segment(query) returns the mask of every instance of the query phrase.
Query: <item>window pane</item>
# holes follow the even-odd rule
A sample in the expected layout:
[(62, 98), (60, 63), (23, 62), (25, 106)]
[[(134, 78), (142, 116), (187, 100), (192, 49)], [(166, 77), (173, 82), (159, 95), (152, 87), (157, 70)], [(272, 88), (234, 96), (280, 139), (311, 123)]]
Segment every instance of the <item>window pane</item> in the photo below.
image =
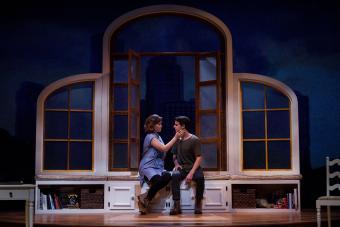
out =
[(70, 159), (69, 163), (70, 167), (68, 167), (72, 170), (92, 170), (92, 143), (90, 142), (71, 142), (70, 145)]
[(201, 147), (203, 160), (202, 158), (202, 167), (205, 168), (217, 168), (218, 166), (217, 153), (217, 146), (214, 142), (213, 144), (202, 144)]
[(267, 107), (268, 108), (288, 108), (289, 106), (289, 101), (288, 97), (283, 94), (275, 89), (267, 87), (266, 91)]
[(67, 109), (68, 107), (68, 93), (67, 88), (63, 88), (56, 91), (49, 95), (45, 102), (45, 108), (52, 109)]
[(268, 126), (268, 138), (290, 138), (290, 120), (289, 111), (269, 111), (267, 112)]
[(120, 86), (115, 86), (114, 89), (114, 110), (117, 111), (125, 110), (125, 112), (128, 108), (128, 90), (127, 86), (122, 87)]
[(116, 139), (127, 139), (128, 137), (128, 117), (125, 115), (116, 115), (113, 120), (114, 124), (114, 129), (113, 138)]
[(271, 169), (290, 169), (291, 167), (290, 145), (290, 141), (269, 141), (268, 144), (268, 168)]
[(113, 154), (112, 156), (113, 160), (113, 164), (112, 168), (127, 168), (128, 166), (128, 148), (127, 144), (114, 144), (113, 147)]
[(203, 138), (209, 138), (216, 137), (217, 135), (217, 119), (216, 115), (209, 114), (211, 115), (201, 115), (200, 120), (200, 136)]
[(68, 138), (68, 112), (62, 112), (46, 111), (45, 114), (45, 138), (48, 139), (59, 139)]
[(214, 51), (223, 50), (222, 38), (219, 32), (214, 27), (195, 18), (177, 15), (160, 15), (152, 16), (150, 15), (146, 17), (141, 17), (136, 20), (127, 23), (119, 29), (112, 40), (111, 50), (114, 52), (127, 52), (131, 49), (141, 52), (195, 52)]
[(70, 115), (70, 138), (73, 139), (92, 139), (92, 113), (90, 112), (71, 112)]
[(243, 168), (246, 169), (265, 169), (266, 167), (266, 159), (265, 142), (260, 141), (262, 142), (244, 142), (243, 145)]
[(44, 169), (47, 170), (66, 170), (67, 168), (67, 142), (45, 142), (44, 163)]
[(259, 138), (265, 138), (265, 133), (264, 112), (260, 111), (262, 112), (243, 112), (243, 135), (244, 139)]
[(185, 101), (190, 101), (195, 98), (195, 89), (196, 91), (195, 84), (196, 80), (195, 75), (195, 57), (193, 56), (177, 56), (176, 58), (176, 62), (177, 64), (181, 69), (183, 73), (183, 85), (179, 85), (183, 87), (183, 97)]
[(88, 110), (92, 109), (92, 90), (93, 86), (92, 83), (84, 83), (80, 84), (77, 84), (72, 86), (70, 92), (70, 108), (73, 109), (84, 109)]
[(264, 86), (260, 84), (250, 83), (243, 82), (242, 84), (241, 82), (242, 96), (242, 103), (243, 109), (264, 109)]
[(130, 145), (131, 152), (130, 156), (131, 158), (130, 157), (130, 162), (131, 168), (138, 168), (138, 148), (137, 143), (132, 142)]
[(113, 66), (114, 72), (113, 79), (114, 77), (113, 82), (117, 83), (122, 82), (128, 82), (128, 61), (125, 59), (121, 59), (119, 60), (114, 60)]
[(216, 109), (216, 86), (202, 86), (198, 89), (200, 89), (200, 109), (204, 110), (207, 109)]
[(200, 81), (203, 81), (216, 80), (216, 61), (215, 57), (208, 57), (206, 58), (200, 59)]

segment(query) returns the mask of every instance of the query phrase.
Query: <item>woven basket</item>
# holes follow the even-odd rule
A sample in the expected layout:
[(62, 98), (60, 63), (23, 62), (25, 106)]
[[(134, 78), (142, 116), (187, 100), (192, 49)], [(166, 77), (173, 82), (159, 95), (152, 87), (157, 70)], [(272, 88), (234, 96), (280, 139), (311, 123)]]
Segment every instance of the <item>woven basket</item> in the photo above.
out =
[(256, 189), (247, 189), (243, 190), (239, 189), (233, 189), (232, 198), (232, 204), (233, 208), (256, 208)]
[(103, 209), (104, 207), (104, 190), (102, 189), (81, 189), (80, 204), (80, 208), (85, 209)]

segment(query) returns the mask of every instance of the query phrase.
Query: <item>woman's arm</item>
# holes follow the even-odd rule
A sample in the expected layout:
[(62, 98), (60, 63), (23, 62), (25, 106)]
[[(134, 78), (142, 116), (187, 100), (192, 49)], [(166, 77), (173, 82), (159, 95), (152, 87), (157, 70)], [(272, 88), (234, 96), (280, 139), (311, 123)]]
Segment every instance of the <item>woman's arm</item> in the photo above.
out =
[(177, 132), (173, 138), (166, 144), (165, 145), (159, 142), (159, 140), (154, 138), (152, 139), (151, 144), (154, 148), (160, 151), (165, 152), (166, 152), (174, 145), (178, 138), (180, 138), (181, 134), (180, 132)]

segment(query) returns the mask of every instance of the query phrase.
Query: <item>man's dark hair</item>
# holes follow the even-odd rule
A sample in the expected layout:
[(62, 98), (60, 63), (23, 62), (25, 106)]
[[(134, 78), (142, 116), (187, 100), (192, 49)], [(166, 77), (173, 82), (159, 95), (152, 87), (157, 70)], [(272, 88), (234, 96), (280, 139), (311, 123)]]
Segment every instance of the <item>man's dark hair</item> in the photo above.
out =
[(175, 121), (180, 122), (178, 123), (182, 126), (186, 126), (185, 127), (189, 132), (190, 130), (190, 118), (186, 116), (177, 116), (175, 119)]

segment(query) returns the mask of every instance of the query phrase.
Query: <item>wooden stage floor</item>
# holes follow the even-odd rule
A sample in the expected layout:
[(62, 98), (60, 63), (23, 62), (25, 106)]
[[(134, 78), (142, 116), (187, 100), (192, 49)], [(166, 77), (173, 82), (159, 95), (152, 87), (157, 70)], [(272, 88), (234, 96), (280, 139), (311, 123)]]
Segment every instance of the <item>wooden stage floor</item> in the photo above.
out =
[[(170, 216), (167, 214), (154, 213), (145, 215), (122, 213), (85, 214), (36, 214), (34, 220), (34, 226), (39, 227), (60, 226), (64, 227), (69, 226), (75, 227), (112, 226), (169, 226), (173, 225), (180, 226), (267, 226), (265, 227), (274, 226), (309, 226), (316, 226), (316, 214), (315, 210), (307, 210), (309, 211), (295, 212), (245, 212), (223, 213), (205, 213), (202, 215), (196, 215), (189, 213), (176, 216)], [(14, 212), (8, 212), (2, 211), (0, 214), (0, 226), (13, 227), (24, 226), (24, 213), (16, 211)], [(340, 226), (340, 210), (332, 210), (332, 226)], [(323, 226), (326, 226), (326, 213), (322, 213)]]

